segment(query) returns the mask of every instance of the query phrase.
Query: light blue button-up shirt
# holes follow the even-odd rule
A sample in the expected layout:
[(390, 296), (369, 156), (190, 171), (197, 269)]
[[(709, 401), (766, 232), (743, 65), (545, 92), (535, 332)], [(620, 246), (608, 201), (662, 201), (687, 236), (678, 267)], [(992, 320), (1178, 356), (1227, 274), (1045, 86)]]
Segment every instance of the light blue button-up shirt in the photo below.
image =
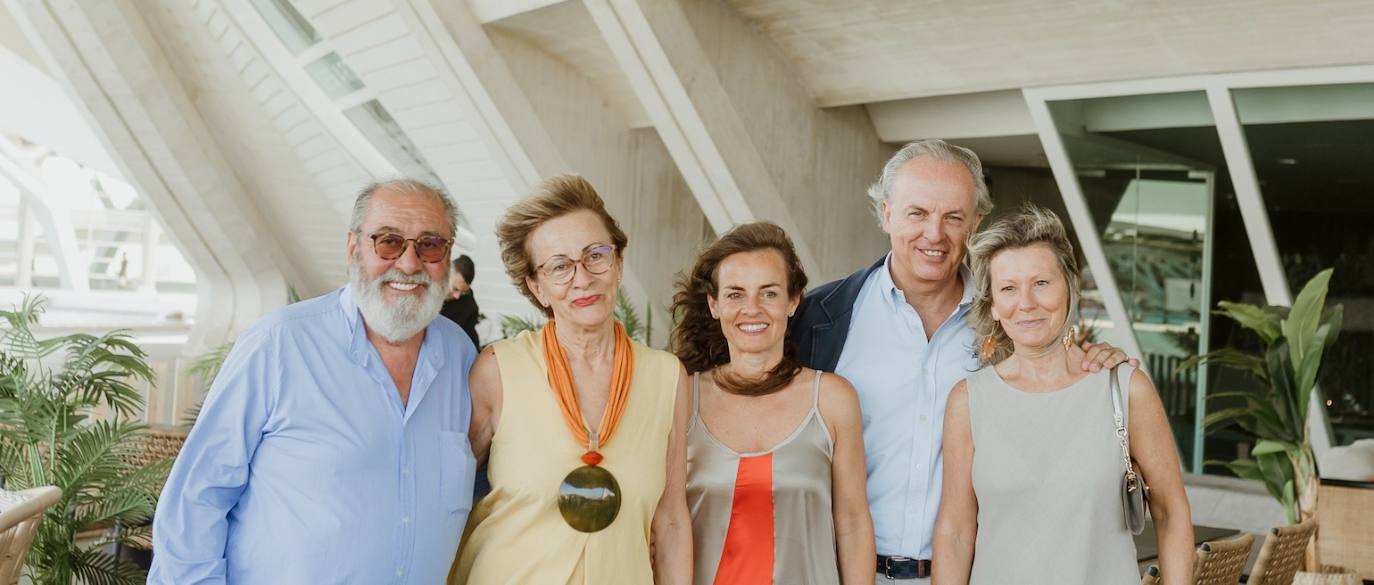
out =
[(860, 400), (867, 465), (867, 492), (875, 530), (877, 554), (932, 559), (932, 536), (941, 495), (943, 415), (951, 387), (977, 369), (974, 334), (966, 319), (974, 295), (971, 274), (961, 267), (965, 293), (954, 311), (928, 340), (921, 318), (892, 280), (890, 254), (881, 269), (872, 271), (857, 297), (845, 343), (835, 370), (853, 384)]
[(466, 437), (471, 413), (467, 379), (476, 351), (462, 329), (445, 319), (436, 319), (427, 327), (412, 380), (408, 404), (403, 406), (391, 377), (368, 337), (348, 288), (289, 306), (263, 318), (240, 336), (218, 376), (164, 488), (154, 518), (154, 559), (148, 583), (163, 585), (229, 584), (435, 584), (444, 582), (470, 509), (475, 465)]

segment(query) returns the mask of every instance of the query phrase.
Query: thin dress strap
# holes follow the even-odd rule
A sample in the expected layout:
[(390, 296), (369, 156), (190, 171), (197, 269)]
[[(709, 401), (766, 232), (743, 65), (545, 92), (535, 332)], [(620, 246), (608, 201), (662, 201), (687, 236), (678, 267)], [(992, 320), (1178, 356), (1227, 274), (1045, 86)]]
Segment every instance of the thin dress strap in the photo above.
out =
[(694, 417), (699, 416), (699, 390), (700, 372), (692, 374), (692, 414)]
[(819, 395), (823, 371), (817, 370), (814, 372), (816, 373), (813, 385), (813, 408), (819, 413)]
[(823, 372), (820, 370), (816, 370), (816, 375), (813, 384), (813, 403), (812, 414), (820, 425), (821, 430), (826, 440), (828, 452), (827, 456), (833, 456), (834, 438), (832, 437), (828, 426), (823, 418), (819, 404), (819, 394)]

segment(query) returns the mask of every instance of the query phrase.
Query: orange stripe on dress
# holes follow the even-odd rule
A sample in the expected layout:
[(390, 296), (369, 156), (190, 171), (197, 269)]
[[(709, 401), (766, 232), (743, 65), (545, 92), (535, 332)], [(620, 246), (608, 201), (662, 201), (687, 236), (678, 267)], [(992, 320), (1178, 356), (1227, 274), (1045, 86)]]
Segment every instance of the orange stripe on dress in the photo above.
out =
[(773, 576), (774, 552), (774, 518), (772, 484), (772, 452), (761, 456), (741, 458), (739, 462), (729, 525), (717, 571), (714, 585), (771, 585)]

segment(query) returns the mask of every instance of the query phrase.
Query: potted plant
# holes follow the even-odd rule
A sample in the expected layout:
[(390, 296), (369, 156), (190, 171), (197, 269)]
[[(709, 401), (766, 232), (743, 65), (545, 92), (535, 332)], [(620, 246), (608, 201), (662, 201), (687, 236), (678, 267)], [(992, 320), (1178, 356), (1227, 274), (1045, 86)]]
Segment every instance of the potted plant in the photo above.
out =
[[(1253, 305), (1220, 301), (1217, 312), (1258, 335), (1264, 344), (1262, 351), (1254, 352), (1228, 347), (1192, 358), (1179, 365), (1179, 370), (1205, 363), (1249, 372), (1260, 384), (1243, 390), (1210, 394), (1208, 398), (1244, 399), (1246, 405), (1218, 410), (1205, 416), (1204, 426), (1214, 429), (1233, 425), (1254, 441), (1249, 456), (1223, 463), (1239, 477), (1259, 481), (1282, 506), (1290, 524), (1316, 517), (1319, 480), (1307, 422), (1312, 394), (1322, 366), (1322, 355), (1337, 339), (1342, 324), (1343, 306), (1325, 307), (1325, 303), (1332, 269), (1325, 269), (1306, 283), (1290, 307)], [(1307, 563), (1310, 571), (1320, 567), (1314, 542), (1309, 544)]]
[[(118, 584), (144, 583), (144, 571), (101, 550), (108, 544), (129, 544), (148, 537), (147, 519), (153, 514), (158, 487), (164, 482), (172, 461), (163, 459), (141, 467), (133, 462), (139, 456), (146, 427), (136, 419), (145, 401), (133, 383), (154, 380), (146, 355), (123, 330), (97, 335), (81, 333), (39, 340), (31, 330), (45, 306), (42, 298), (26, 299), (16, 311), (0, 311), (0, 484), (12, 490), (53, 484), (62, 490), (62, 498), (48, 510), (37, 530), (27, 562), (27, 572), (33, 582), (48, 584), (95, 583)], [(112, 528), (116, 526), (133, 527), (104, 533), (92, 544), (77, 544), (77, 532), (92, 528)]]

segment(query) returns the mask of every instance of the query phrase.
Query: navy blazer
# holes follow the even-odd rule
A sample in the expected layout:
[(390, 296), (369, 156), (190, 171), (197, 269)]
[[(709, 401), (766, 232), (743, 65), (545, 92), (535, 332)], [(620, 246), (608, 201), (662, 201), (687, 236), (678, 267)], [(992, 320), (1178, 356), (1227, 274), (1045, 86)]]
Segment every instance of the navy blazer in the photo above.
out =
[(873, 264), (846, 277), (817, 287), (805, 295), (792, 321), (790, 337), (796, 348), (801, 361), (808, 367), (825, 372), (834, 372), (847, 338), (854, 306), (864, 284), (872, 273), (884, 266), (886, 254)]

